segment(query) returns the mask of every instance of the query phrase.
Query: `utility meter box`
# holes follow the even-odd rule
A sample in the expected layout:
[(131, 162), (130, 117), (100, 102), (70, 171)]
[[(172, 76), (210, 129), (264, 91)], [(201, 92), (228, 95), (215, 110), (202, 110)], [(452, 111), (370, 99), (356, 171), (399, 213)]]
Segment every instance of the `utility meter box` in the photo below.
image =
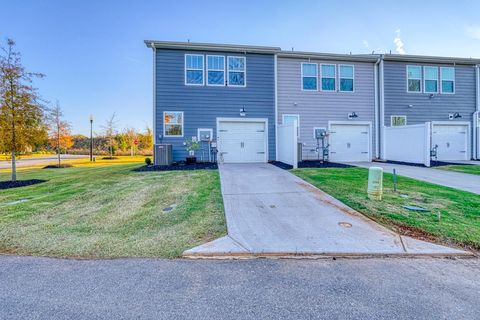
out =
[(315, 139), (323, 139), (326, 135), (326, 129), (322, 128), (315, 128), (314, 135), (315, 133)]

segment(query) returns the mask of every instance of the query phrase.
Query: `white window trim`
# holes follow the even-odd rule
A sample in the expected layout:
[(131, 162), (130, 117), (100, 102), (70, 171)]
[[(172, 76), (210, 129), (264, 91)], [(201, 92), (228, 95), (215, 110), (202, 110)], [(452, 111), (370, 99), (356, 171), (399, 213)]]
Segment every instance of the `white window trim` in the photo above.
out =
[[(297, 117), (297, 137), (300, 137), (300, 115), (298, 114), (282, 114), (282, 124), (284, 124), (284, 119), (289, 116), (292, 117)], [(314, 91), (312, 90), (306, 90), (309, 91)]]
[[(227, 56), (226, 64), (227, 72), (227, 78), (226, 80), (227, 86), (232, 87), (246, 87), (247, 85), (247, 71), (246, 56)], [(242, 85), (231, 85), (229, 79), (230, 81), (229, 75), (231, 71), (229, 67), (229, 58), (239, 58), (244, 60), (244, 71), (243, 69), (244, 77), (244, 84)], [(241, 72), (243, 71), (236, 70), (232, 70), (232, 72)]]
[[(440, 72), (439, 70), (440, 76), (440, 80), (439, 85), (440, 93), (445, 94), (455, 94), (455, 88), (456, 82), (455, 80), (456, 76), (456, 72), (455, 67), (445, 66), (441, 67), (440, 68)], [(442, 69), (445, 69), (443, 68), (448, 68), (453, 69), (453, 80), (444, 80), (447, 81), (453, 81), (453, 92), (443, 92), (443, 87), (442, 80), (443, 82), (442, 73)]]
[[(349, 64), (339, 64), (338, 67), (338, 92), (347, 93), (354, 93), (356, 88), (355, 81), (355, 65)], [(350, 91), (341, 90), (341, 79), (351, 79), (353, 82), (353, 89), (354, 90)], [(352, 77), (341, 77), (340, 67), (342, 67), (343, 66), (352, 67)]]
[[(322, 92), (336, 92), (338, 87), (337, 84), (337, 68), (336, 64), (320, 64), (320, 80), (319, 87)], [(333, 77), (323, 77), (322, 67), (324, 66), (332, 66), (334, 67), (334, 71), (335, 73), (333, 78), (335, 83), (335, 86), (333, 90), (324, 90), (322, 84), (322, 80), (323, 78), (330, 79)]]
[[(164, 111), (163, 114), (162, 123), (163, 121), (163, 137), (166, 138), (173, 138), (184, 137), (184, 112), (182, 111)], [(166, 127), (165, 120), (165, 114), (167, 113), (181, 113), (182, 115), (181, 119), (182, 119), (181, 123), (182, 131), (182, 135), (166, 135), (165, 125)]]
[[(225, 86), (225, 81), (227, 81), (226, 77), (225, 66), (226, 68), (226, 63), (225, 56), (221, 55), (206, 55), (206, 63), (205, 61), (206, 69), (206, 85), (209, 86)], [(222, 71), (224, 76), (224, 82), (221, 84), (210, 84), (208, 80), (208, 75), (209, 71)], [(223, 59), (223, 63), (224, 67), (223, 69), (219, 69), (209, 68), (208, 63), (209, 56), (210, 57), (219, 57)]]
[[(318, 91), (319, 87), (319, 83), (318, 82), (319, 76), (318, 63), (308, 62), (302, 62), (301, 65), (301, 89), (302, 91), (313, 92)], [(316, 76), (317, 84), (316, 89), (304, 89), (304, 70), (303, 66), (307, 64), (308, 65), (315, 65), (316, 72)]]
[(213, 129), (211, 128), (198, 128), (197, 131), (197, 138), (199, 142), (202, 141), (200, 135), (200, 131), (209, 131), (210, 133), (210, 140), (213, 140)]
[(325, 127), (313, 127), (313, 139), (316, 140), (315, 130), (316, 131), (318, 129), (322, 129), (327, 130), (327, 128)]
[[(185, 54), (184, 61), (184, 81), (185, 85), (192, 86), (204, 86), (205, 84), (205, 56), (202, 54)], [(203, 75), (202, 78), (202, 83), (200, 84), (196, 84), (188, 83), (187, 80), (187, 72), (188, 70), (199, 71), (201, 70)], [(187, 57), (190, 56), (201, 56), (202, 58), (202, 64), (203, 68), (201, 69), (191, 68), (187, 68)]]
[[(423, 86), (422, 75), (423, 69), (422, 71), (422, 66), (416, 65), (406, 65), (406, 92), (409, 93), (421, 94), (423, 91)], [(418, 91), (409, 91), (408, 81), (411, 79), (412, 80), (420, 80), (420, 90)], [(408, 73), (408, 68), (411, 67), (415, 67), (420, 68), (420, 78), (409, 78)]]
[(391, 127), (395, 126), (393, 124), (393, 118), (404, 118), (405, 120), (405, 124), (403, 125), (407, 125), (407, 116), (405, 115), (391, 115), (391, 121), (390, 125)]
[[(423, 92), (429, 94), (438, 94), (439, 92), (439, 88), (440, 84), (439, 79), (439, 70), (438, 66), (433, 66), (429, 65), (427, 66), (423, 66)], [(426, 81), (432, 81), (435, 79), (427, 79), (426, 76), (426, 69), (428, 68), (436, 68), (437, 70), (437, 80), (436, 78), (437, 84), (437, 90), (434, 92), (427, 92), (426, 89)]]

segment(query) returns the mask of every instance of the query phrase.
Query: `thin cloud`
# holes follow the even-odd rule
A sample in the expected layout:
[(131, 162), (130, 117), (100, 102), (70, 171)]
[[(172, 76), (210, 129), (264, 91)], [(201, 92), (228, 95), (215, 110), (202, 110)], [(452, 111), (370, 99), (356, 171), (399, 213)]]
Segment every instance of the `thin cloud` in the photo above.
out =
[(480, 25), (470, 25), (465, 28), (465, 33), (466, 31), (467, 36), (475, 40), (480, 40)]
[(396, 34), (394, 39), (393, 41), (396, 47), (395, 50), (398, 54), (402, 54), (400, 55), (406, 54), (406, 52), (404, 48), (404, 44), (400, 36), (400, 29), (397, 29), (395, 33)]
[(369, 48), (369, 44), (367, 40), (364, 40), (362, 41), (365, 48)]

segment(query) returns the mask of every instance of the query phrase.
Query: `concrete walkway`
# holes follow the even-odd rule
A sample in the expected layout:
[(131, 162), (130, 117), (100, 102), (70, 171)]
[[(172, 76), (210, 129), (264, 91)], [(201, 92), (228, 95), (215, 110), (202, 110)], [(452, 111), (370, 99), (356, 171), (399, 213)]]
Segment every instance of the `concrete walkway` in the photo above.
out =
[(259, 255), (324, 255), (347, 256), (380, 255), (437, 255), (466, 254), (465, 252), (401, 236), (375, 223), (289, 172), (268, 164), (221, 164), (220, 169), (221, 181), (228, 231), (228, 236), (186, 251), (184, 256)]
[(385, 172), (392, 173), (394, 168), (395, 168), (398, 175), (400, 175), (428, 182), (478, 194), (480, 194), (480, 176), (476, 175), (456, 172), (442, 170), (431, 168), (413, 166), (378, 162), (362, 162), (358, 163), (349, 163), (352, 165), (368, 168), (372, 166), (382, 167)]

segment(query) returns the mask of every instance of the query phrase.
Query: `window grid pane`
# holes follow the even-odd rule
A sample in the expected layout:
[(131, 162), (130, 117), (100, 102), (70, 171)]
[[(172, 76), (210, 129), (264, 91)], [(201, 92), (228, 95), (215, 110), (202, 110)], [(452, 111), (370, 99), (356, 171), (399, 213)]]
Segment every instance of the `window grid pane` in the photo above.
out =
[(183, 113), (181, 112), (165, 112), (164, 115), (164, 126), (165, 136), (182, 136), (183, 134)]
[(353, 66), (341, 66), (339, 67), (340, 73), (340, 78), (346, 78), (353, 79)]
[(414, 79), (421, 80), (421, 67), (419, 66), (408, 66), (407, 73), (408, 80), (409, 79)]
[(304, 77), (317, 77), (317, 65), (315, 64), (303, 64), (302, 67), (302, 73)]

